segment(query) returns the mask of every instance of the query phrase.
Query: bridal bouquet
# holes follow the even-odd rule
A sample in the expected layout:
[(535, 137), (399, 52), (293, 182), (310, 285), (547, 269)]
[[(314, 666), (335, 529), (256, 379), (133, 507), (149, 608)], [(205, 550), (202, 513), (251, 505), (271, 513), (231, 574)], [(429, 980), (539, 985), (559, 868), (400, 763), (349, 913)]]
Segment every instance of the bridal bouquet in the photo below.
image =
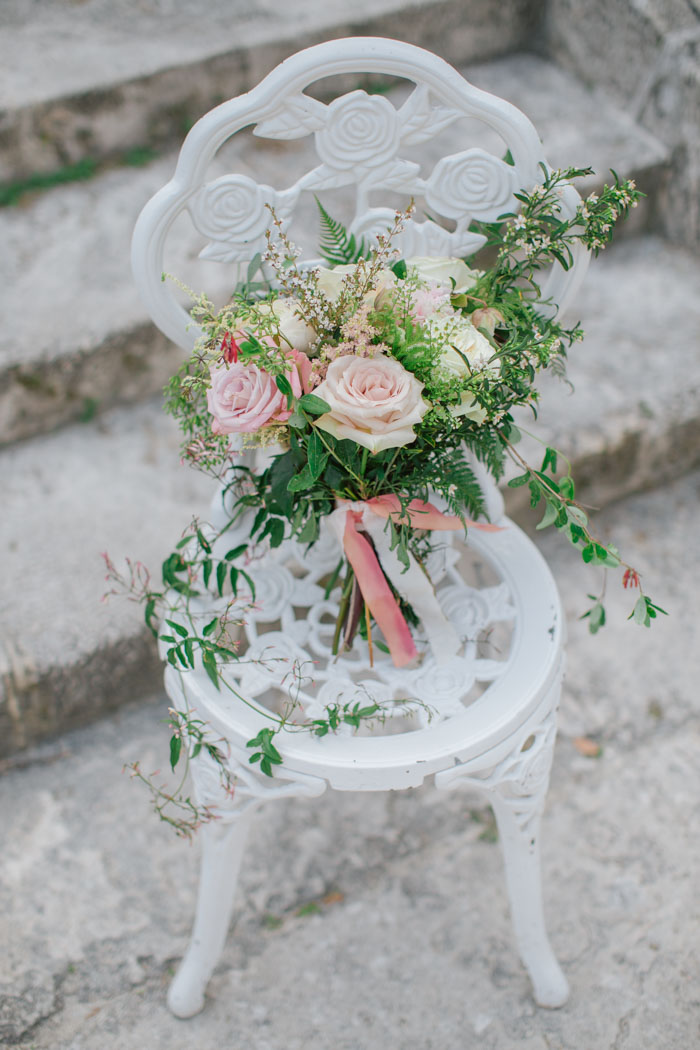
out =
[[(534, 467), (520, 455), (513, 409), (537, 406), (536, 376), (544, 368), (563, 374), (567, 348), (583, 335), (578, 325), (566, 329), (540, 291), (539, 273), (556, 263), (568, 269), (576, 241), (596, 253), (611, 239), (614, 225), (640, 197), (632, 182), (618, 179), (584, 201), (571, 219), (561, 218), (562, 187), (590, 170), (543, 171), (541, 182), (517, 195), (521, 210), (479, 227), (488, 240), (477, 258), (402, 258), (394, 245), (413, 208), (397, 213), (393, 227), (369, 245), (355, 239), (320, 206), (322, 265), (304, 264), (272, 210), (266, 252), (252, 261), (247, 276), (223, 310), (195, 292), (192, 316), (202, 331), (192, 356), (167, 387), (167, 409), (178, 419), (184, 435), (183, 457), (221, 481), (227, 522), (219, 530), (194, 520), (164, 564), (162, 590), (137, 570), (128, 585), (145, 603), (146, 622), (160, 638), (172, 665), (187, 670), (198, 660), (219, 689), (222, 665), (238, 658), (230, 632), (231, 612), (216, 616), (201, 629), (188, 612), (190, 603), (212, 593), (240, 609), (255, 600), (254, 583), (246, 568), (260, 552), (289, 540), (314, 545), (324, 521), (337, 535), (341, 557), (325, 593), (340, 587), (334, 652), (360, 644), (386, 651), (398, 667), (418, 658), (412, 628), (421, 621), (437, 659), (453, 655), (461, 644), (439, 607), (424, 565), (435, 531), (490, 528), (475, 463), (499, 480), (508, 457), (519, 466), (510, 486), (528, 486), (533, 507), (542, 505), (541, 528), (553, 526), (565, 535), (589, 565), (621, 569), (623, 585), (637, 591), (631, 618), (648, 626), (660, 610), (642, 590), (639, 573), (592, 532), (586, 512), (575, 500), (575, 486), (566, 459), (548, 446)], [(586, 615), (593, 633), (606, 622), (602, 596), (594, 596)], [(247, 539), (228, 548), (227, 529), (247, 516)], [(276, 751), (269, 741), (256, 756), (268, 773)]]

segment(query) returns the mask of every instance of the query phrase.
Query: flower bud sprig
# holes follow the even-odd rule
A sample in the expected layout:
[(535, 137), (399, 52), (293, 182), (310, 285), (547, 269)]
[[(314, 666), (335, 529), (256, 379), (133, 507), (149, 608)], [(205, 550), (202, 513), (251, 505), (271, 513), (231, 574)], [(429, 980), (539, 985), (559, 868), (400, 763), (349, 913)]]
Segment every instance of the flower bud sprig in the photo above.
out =
[[(556, 478), (559, 454), (554, 448), (546, 447), (541, 469), (536, 471), (522, 457), (508, 437), (502, 434), (501, 438), (511, 458), (524, 472), (509, 481), (509, 487), (517, 488), (527, 484), (530, 491), (530, 504), (533, 509), (543, 500), (545, 507), (543, 518), (537, 526), (538, 530), (553, 526), (564, 533), (575, 548), (579, 550), (584, 563), (594, 566), (601, 566), (605, 570), (619, 568), (624, 570), (622, 580), (624, 588), (638, 589), (639, 596), (628, 618), (648, 628), (658, 614), (667, 615), (666, 611), (652, 601), (643, 591), (640, 572), (622, 559), (617, 548), (600, 540), (592, 531), (584, 508), (574, 500), (575, 488), (568, 460), (566, 474)], [(580, 618), (589, 620), (589, 631), (594, 635), (606, 622), (604, 602), (606, 577), (600, 595), (588, 595), (593, 604)]]
[(282, 221), (276, 214), (273, 207), (268, 204), (272, 219), (272, 226), (265, 232), (267, 247), (262, 256), (263, 261), (270, 265), (281, 288), (292, 298), (298, 302), (298, 316), (313, 328), (320, 334), (333, 332), (334, 320), (329, 303), (318, 287), (319, 270), (315, 269), (301, 270), (296, 263), (301, 251), (289, 238), (284, 230)]
[(535, 276), (538, 271), (557, 261), (566, 271), (573, 263), (573, 248), (578, 241), (596, 254), (611, 240), (616, 222), (625, 217), (644, 195), (637, 190), (633, 180), (623, 180), (613, 171), (614, 183), (589, 196), (577, 209), (571, 218), (562, 218), (564, 193), (572, 180), (594, 174), (590, 168), (548, 169), (542, 164), (543, 179), (530, 190), (513, 195), (521, 204), (520, 213), (506, 213), (495, 223), (481, 224), (489, 245), (498, 247), (497, 264), (488, 272), (478, 291), (492, 302), (511, 289), (524, 283), (537, 298), (541, 292)]
[(359, 258), (354, 271), (345, 278), (340, 294), (335, 305), (335, 319), (337, 323), (346, 318), (356, 310), (362, 302), (364, 297), (373, 287), (381, 271), (388, 268), (400, 257), (400, 253), (393, 245), (393, 241), (402, 231), (415, 212), (415, 205), (412, 199), (406, 209), (396, 211), (393, 225), (384, 233), (376, 234), (376, 245), (372, 249), (369, 259)]

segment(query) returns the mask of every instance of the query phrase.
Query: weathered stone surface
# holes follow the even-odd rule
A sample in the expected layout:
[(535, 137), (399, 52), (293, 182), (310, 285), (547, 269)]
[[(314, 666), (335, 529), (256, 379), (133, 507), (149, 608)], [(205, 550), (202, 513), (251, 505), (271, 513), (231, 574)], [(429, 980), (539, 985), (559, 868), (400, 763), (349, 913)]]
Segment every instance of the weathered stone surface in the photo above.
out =
[[(545, 902), (551, 938), (572, 986), (572, 1000), (560, 1011), (537, 1010), (513, 946), (498, 847), (478, 795), (441, 795), (431, 787), (387, 794), (337, 794), (273, 804), (258, 816), (245, 862), (235, 923), (201, 1015), (185, 1023), (174, 1020), (165, 1009), (165, 990), (190, 933), (198, 855), (156, 823), (139, 788), (120, 773), (122, 763), (140, 759), (145, 769), (164, 767), (167, 733), (160, 705), (133, 709), (61, 740), (61, 750), (0, 777), (0, 930), (0, 983), (11, 998), (27, 987), (45, 990), (41, 1010), (8, 998), (2, 1018), (20, 1050), (190, 1050), (194, 1046), (251, 1046), (261, 1050), (337, 1047), (341, 1050), (456, 1050), (462, 1048), (545, 1050), (677, 1050), (697, 1043), (696, 871), (700, 858), (697, 836), (683, 833), (698, 798), (696, 667), (688, 655), (695, 651), (700, 550), (687, 542), (698, 526), (700, 478), (697, 474), (658, 492), (619, 503), (597, 519), (596, 526), (618, 537), (630, 560), (644, 570), (649, 591), (673, 616), (647, 631), (625, 622), (630, 593), (609, 585), (610, 623), (594, 640), (578, 619), (592, 575), (554, 535), (539, 539), (555, 572), (570, 616), (569, 664), (556, 757), (543, 833)], [(573, 742), (582, 734), (603, 746), (598, 758), (584, 758)]]
[(194, 512), (207, 509), (212, 486), (202, 477), (178, 464), (179, 437), (173, 422), (161, 415), (158, 405), (147, 405), (2, 452), (3, 514), (0, 526), (3, 573), (0, 595), (0, 756), (95, 716), (153, 688), (162, 673), (136, 608), (123, 601), (104, 605), (100, 599), (106, 588), (100, 552), (107, 550), (122, 564), (126, 555), (156, 568)]
[(598, 3), (585, 8), (571, 0), (549, 0), (541, 26), (540, 45), (542, 51), (590, 85), (604, 89), (626, 107), (631, 116), (653, 132), (674, 153), (668, 181), (661, 199), (659, 215), (663, 230), (673, 241), (697, 248), (700, 237), (700, 11), (693, 0), (622, 0), (613, 4)]
[(520, 47), (527, 34), (537, 5), (531, 0), (504, 0), (497, 10), (486, 0), (357, 0), (350, 7), (341, 0), (298, 0), (288, 7), (269, 0), (247, 3), (224, 0), (193, 0), (184, 6), (156, 2), (112, 4), (96, 0), (81, 3), (79, 10), (68, 0), (54, 4), (38, 18), (19, 0), (11, 0), (3, 11), (4, 28), (0, 45), (0, 94), (5, 101), (0, 127), (0, 180), (23, 177), (37, 171), (50, 171), (85, 157), (105, 157), (134, 146), (154, 146), (179, 141), (187, 127), (214, 104), (250, 89), (280, 61), (302, 48), (330, 38), (367, 35), (386, 36), (406, 40), (436, 51), (454, 64), (489, 58)]
[[(571, 458), (583, 501), (598, 507), (629, 493), (661, 484), (700, 464), (700, 302), (691, 290), (700, 284), (700, 267), (694, 257), (655, 238), (628, 241), (594, 259), (571, 317), (581, 318), (586, 338), (571, 349), (567, 372), (573, 392), (554, 376), (543, 376), (540, 385), (542, 397), (536, 425), (530, 412), (520, 414), (522, 424)], [(532, 463), (542, 459), (542, 446), (526, 441), (523, 447)], [(523, 492), (512, 492), (512, 510), (521, 505)]]
[[(142, 169), (117, 169), (86, 183), (56, 189), (25, 207), (0, 211), (0, 237), (5, 248), (0, 263), (0, 284), (9, 291), (0, 343), (0, 443), (18, 440), (91, 415), (108, 406), (142, 399), (160, 390), (182, 356), (153, 328), (139, 300), (129, 269), (129, 246), (134, 224), (143, 204), (170, 178), (176, 157), (172, 154)], [(547, 156), (554, 165), (589, 164), (604, 177), (609, 166), (638, 180), (653, 207), (667, 156), (657, 141), (572, 78), (534, 56), (516, 55), (466, 71), (475, 84), (515, 102), (528, 114), (542, 135)], [(309, 139), (284, 144), (243, 133), (217, 162), (216, 173), (235, 169), (274, 186), (290, 185), (308, 166), (314, 149)], [(230, 289), (234, 280), (231, 268), (194, 262), (203, 243), (185, 220), (173, 230), (167, 268), (196, 288), (215, 294)], [(315, 204), (310, 198), (293, 233), (315, 256), (317, 221)], [(454, 152), (454, 129), (416, 151), (416, 158), (428, 168), (445, 152)], [(458, 129), (467, 143), (479, 141), (501, 152), (502, 140), (473, 120)], [(632, 230), (644, 225), (650, 215), (639, 207)]]

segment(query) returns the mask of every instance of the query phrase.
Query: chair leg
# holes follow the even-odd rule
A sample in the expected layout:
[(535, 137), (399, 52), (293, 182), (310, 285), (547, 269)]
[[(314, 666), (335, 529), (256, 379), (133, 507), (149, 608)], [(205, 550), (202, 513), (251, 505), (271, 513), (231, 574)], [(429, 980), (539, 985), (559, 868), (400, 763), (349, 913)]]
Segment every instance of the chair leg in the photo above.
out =
[(194, 926), (189, 946), (169, 990), (168, 1005), (173, 1014), (181, 1019), (191, 1017), (203, 1008), (206, 987), (223, 949), (233, 908), (236, 885), (246, 843), (252, 812), (265, 801), (288, 797), (316, 797), (326, 790), (326, 782), (319, 778), (285, 770), (286, 778), (269, 778), (248, 763), (248, 755), (236, 756), (231, 747), (226, 762), (231, 782), (222, 782), (221, 771), (204, 749), (191, 759), (190, 769), (193, 781), (193, 792), (199, 806), (207, 808), (214, 818), (200, 827), (202, 850), (199, 888)]
[[(556, 1008), (562, 1006), (568, 999), (569, 987), (549, 942), (545, 926), (542, 894), (539, 841), (541, 814), (546, 788), (544, 784), (540, 798), (519, 796), (515, 807), (512, 799), (497, 792), (490, 793), (490, 801), (496, 817), (504, 859), (506, 880), (516, 942), (522, 960), (531, 978), (535, 1000), (541, 1007)], [(531, 810), (523, 821), (522, 803), (528, 803)]]
[(168, 1006), (174, 1015), (181, 1018), (189, 1018), (203, 1009), (205, 989), (222, 951), (230, 922), (239, 871), (245, 847), (251, 816), (251, 809), (243, 809), (225, 821), (213, 821), (201, 827), (202, 849), (200, 879), (195, 921), (190, 944), (170, 987), (168, 995)]
[(540, 1006), (554, 1008), (562, 1006), (568, 998), (569, 988), (549, 942), (544, 923), (539, 844), (540, 823), (548, 786), (556, 733), (556, 716), (560, 685), (558, 678), (527, 726), (523, 728), (514, 748), (489, 769), (475, 768), (473, 763), (458, 764), (437, 774), (435, 780), (437, 788), (448, 790), (461, 785), (475, 789), (486, 796), (492, 807), (497, 821), (505, 865), (506, 880), (517, 947), (532, 981), (535, 1000)]

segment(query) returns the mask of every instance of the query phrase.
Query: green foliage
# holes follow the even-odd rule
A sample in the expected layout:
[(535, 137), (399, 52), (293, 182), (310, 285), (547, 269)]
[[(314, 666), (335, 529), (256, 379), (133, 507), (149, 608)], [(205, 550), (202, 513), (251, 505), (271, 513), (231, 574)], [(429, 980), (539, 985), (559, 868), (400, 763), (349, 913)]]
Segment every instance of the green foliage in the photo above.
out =
[(360, 259), (368, 257), (368, 251), (362, 238), (358, 243), (353, 235), (349, 235), (344, 225), (330, 216), (317, 197), (315, 197), (320, 217), (320, 228), (319, 249), (322, 255), (331, 266), (346, 265), (355, 263)]

